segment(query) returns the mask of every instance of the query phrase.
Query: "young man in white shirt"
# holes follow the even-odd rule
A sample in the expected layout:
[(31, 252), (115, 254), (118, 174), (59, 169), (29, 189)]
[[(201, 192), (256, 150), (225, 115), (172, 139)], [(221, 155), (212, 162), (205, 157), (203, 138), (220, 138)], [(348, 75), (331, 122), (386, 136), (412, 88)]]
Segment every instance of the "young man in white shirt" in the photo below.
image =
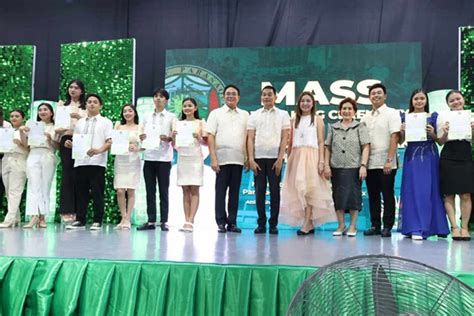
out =
[[(369, 130), (371, 147), (368, 164), (368, 169), (366, 181), (368, 192), (372, 227), (363, 233), (367, 236), (380, 235), (383, 237), (391, 237), (391, 230), (394, 224), (395, 218), (394, 182), (397, 169), (397, 146), (400, 135), (401, 118), (399, 113), (396, 109), (390, 108), (385, 104), (386, 98), (386, 87), (379, 83), (369, 87), (369, 98), (372, 104), (372, 111), (368, 113), (362, 118), (362, 122), (365, 122)], [(381, 230), (381, 195), (382, 194), (384, 203), (383, 218), (383, 229)]]
[(86, 103), (87, 117), (79, 119), (74, 129), (73, 140), (66, 140), (65, 147), (71, 148), (74, 143), (74, 134), (77, 138), (80, 134), (85, 134), (90, 135), (91, 148), (87, 152), (87, 157), (82, 157), (76, 158), (74, 163), (76, 210), (76, 221), (66, 227), (66, 229), (84, 229), (86, 224), (87, 208), (89, 200), (89, 192), (92, 196), (94, 213), (93, 223), (89, 230), (100, 230), (102, 227), (102, 223), (104, 212), (104, 201), (105, 175), (108, 151), (111, 145), (111, 137), (113, 126), (111, 120), (100, 115), (100, 111), (103, 105), (102, 99), (96, 94), (89, 94), (86, 99)]
[(290, 129), (290, 119), (287, 112), (276, 108), (275, 104), (277, 96), (275, 88), (271, 86), (267, 86), (262, 89), (261, 96), (261, 100), (264, 107), (251, 113), (248, 123), (248, 134), (247, 149), (249, 160), (249, 167), (254, 173), (255, 191), (258, 216), (258, 225), (254, 232), (256, 234), (266, 233), (266, 227), (265, 198), (266, 193), (267, 179), (270, 187), (270, 210), (271, 216), (269, 220), (270, 230), (270, 234), (278, 234), (277, 228), (280, 205), (280, 193), (281, 171)]
[(172, 130), (172, 122), (176, 119), (175, 115), (164, 109), (169, 99), (169, 93), (161, 88), (154, 90), (153, 97), (155, 108), (154, 112), (145, 116), (143, 122), (143, 131), (139, 138), (143, 141), (147, 138), (146, 131), (148, 126), (153, 126), (159, 129), (161, 134), (159, 139), (153, 140), (158, 145), (157, 149), (146, 149), (144, 155), (144, 165), (143, 170), (146, 189), (146, 194), (148, 221), (136, 229), (138, 230), (154, 230), (156, 226), (156, 186), (158, 182), (160, 201), (160, 227), (162, 231), (168, 231), (169, 229), (167, 225), (169, 208), (169, 191), (171, 164), (173, 157), (173, 150), (171, 134)]
[[(211, 112), (208, 118), (207, 126), (208, 138), (208, 145), (211, 158), (211, 168), (216, 172), (215, 193), (215, 217), (218, 228), (218, 232), (223, 233), (227, 231), (231, 232), (240, 233), (241, 229), (237, 227), (236, 222), (239, 199), (239, 193), (242, 175), (243, 166), (247, 164), (246, 153), (247, 124), (249, 116), (248, 112), (240, 109), (237, 106), (240, 99), (240, 91), (238, 87), (234, 85), (229, 85), (224, 88), (224, 98), (225, 104), (221, 107)], [(227, 213), (225, 205), (227, 190), (229, 190)]]

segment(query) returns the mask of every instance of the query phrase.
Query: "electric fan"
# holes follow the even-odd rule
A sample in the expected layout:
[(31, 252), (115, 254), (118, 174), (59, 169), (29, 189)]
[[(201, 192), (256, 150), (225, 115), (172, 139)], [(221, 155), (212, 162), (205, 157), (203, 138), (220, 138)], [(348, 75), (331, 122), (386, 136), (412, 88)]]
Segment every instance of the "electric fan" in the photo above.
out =
[(292, 300), (288, 309), (287, 315), (367, 315), (384, 316), (407, 315), (474, 315), (474, 290), (454, 277), (440, 270), (415, 261), (391, 256), (379, 255), (370, 255), (348, 258), (334, 263), (321, 268), (307, 279), (298, 290)]

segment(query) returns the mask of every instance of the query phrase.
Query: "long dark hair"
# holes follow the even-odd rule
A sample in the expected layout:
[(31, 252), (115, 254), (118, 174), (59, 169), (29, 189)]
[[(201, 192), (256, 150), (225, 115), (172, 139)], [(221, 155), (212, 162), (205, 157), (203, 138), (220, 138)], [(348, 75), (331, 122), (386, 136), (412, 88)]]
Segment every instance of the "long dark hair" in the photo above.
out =
[(53, 107), (48, 103), (44, 102), (40, 104), (39, 104), (37, 108), (37, 117), (36, 119), (38, 122), (42, 120), (41, 119), (39, 115), (39, 111), (40, 107), (44, 105), (45, 106), (50, 110), (52, 114), (51, 118), (51, 122), (54, 123), (54, 112)]
[(307, 91), (304, 91), (299, 95), (297, 103), (296, 113), (295, 124), (295, 128), (298, 128), (302, 115), (302, 111), (300, 107), (300, 103), (303, 97), (306, 95), (310, 97), (314, 106), (311, 109), (311, 121), (310, 125), (314, 125), (314, 118), (316, 111), (316, 102), (312, 93)]
[(410, 97), (409, 107), (409, 111), (407, 112), (411, 113), (415, 111), (414, 110), (413, 99), (416, 94), (420, 93), (424, 94), (426, 99), (426, 103), (424, 109), (425, 112), (429, 113), (429, 101), (427, 93), (422, 89), (415, 89), (412, 93)]
[(84, 83), (81, 80), (75, 79), (69, 82), (66, 89), (66, 100), (64, 104), (65, 105), (69, 105), (71, 102), (71, 97), (69, 94), (69, 87), (74, 83), (78, 85), (82, 92), (82, 93), (79, 98), (80, 107), (81, 109), (85, 109), (86, 99), (86, 92)]
[(123, 114), (124, 110), (126, 107), (130, 107), (133, 111), (135, 115), (134, 118), (134, 122), (135, 124), (139, 124), (139, 119), (137, 111), (135, 107), (131, 104), (126, 104), (122, 107), (121, 112), (121, 119), (120, 123), (121, 125), (125, 125), (126, 123), (126, 119), (125, 119)]
[[(196, 110), (194, 113), (194, 118), (196, 119), (200, 119), (199, 114), (197, 101), (193, 98), (189, 97), (187, 98), (185, 98), (182, 102), (182, 104), (183, 106), (186, 101), (190, 101), (194, 106), (195, 104)], [(183, 110), (181, 114), (180, 120), (185, 120), (186, 118), (186, 116)]]

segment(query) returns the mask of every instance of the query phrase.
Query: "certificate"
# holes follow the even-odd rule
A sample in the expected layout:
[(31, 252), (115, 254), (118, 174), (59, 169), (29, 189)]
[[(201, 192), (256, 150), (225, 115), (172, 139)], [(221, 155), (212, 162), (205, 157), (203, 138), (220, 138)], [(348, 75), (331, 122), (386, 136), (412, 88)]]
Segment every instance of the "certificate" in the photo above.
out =
[(472, 132), (470, 123), (471, 121), (471, 111), (467, 110), (463, 110), (459, 111), (452, 111), (448, 112), (448, 116), (447, 121), (449, 122), (449, 126), (448, 139), (451, 140), (471, 140), (472, 136)]
[(55, 117), (55, 128), (62, 128), (69, 129), (71, 126), (71, 119), (70, 115), (71, 111), (71, 106), (59, 106), (56, 108)]
[(194, 145), (194, 141), (195, 139), (193, 135), (194, 134), (196, 130), (196, 126), (194, 122), (186, 121), (177, 121), (176, 124), (176, 147), (190, 147)]
[(161, 130), (159, 125), (147, 124), (144, 129), (144, 133), (146, 134), (146, 138), (142, 141), (142, 148), (146, 149), (158, 149), (160, 145), (160, 138)]
[(14, 129), (12, 128), (0, 128), (0, 152), (4, 153), (13, 151), (14, 142), (13, 144), (14, 133)]
[(45, 128), (44, 123), (42, 122), (29, 121), (26, 125), (29, 129), (28, 136), (28, 145), (31, 146), (42, 146), (46, 145)]
[(112, 139), (111, 154), (114, 155), (128, 155), (129, 153), (129, 133), (128, 131), (118, 130), (112, 130)]
[(92, 145), (92, 135), (90, 134), (74, 134), (73, 136), (73, 140), (72, 155), (73, 159), (81, 159), (88, 158), (87, 152), (91, 149)]
[(427, 113), (408, 113), (405, 118), (406, 125), (405, 132), (405, 138), (407, 142), (426, 141), (427, 139), (426, 124), (427, 126)]

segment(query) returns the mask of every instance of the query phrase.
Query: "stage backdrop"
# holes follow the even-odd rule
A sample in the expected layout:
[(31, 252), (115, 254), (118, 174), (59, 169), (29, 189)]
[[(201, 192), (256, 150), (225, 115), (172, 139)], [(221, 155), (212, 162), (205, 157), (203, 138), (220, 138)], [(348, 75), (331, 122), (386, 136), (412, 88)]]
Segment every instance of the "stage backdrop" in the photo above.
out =
[[(9, 122), (9, 115), (10, 111), (17, 108), (23, 110), (28, 118), (29, 114), (30, 104), (32, 103), (34, 90), (34, 82), (35, 60), (36, 50), (35, 46), (24, 45), (14, 46), (0, 46), (0, 107), (4, 113), (4, 118)], [(6, 198), (0, 196), (0, 218), (2, 221), (6, 213)], [(20, 208), (24, 210), (25, 196), (24, 194)]]
[[(68, 83), (74, 79), (81, 79), (85, 84), (86, 92), (99, 93), (104, 103), (101, 114), (114, 122), (119, 121), (121, 108), (124, 104), (133, 103), (134, 98), (135, 66), (135, 39), (120, 39), (107, 41), (73, 43), (61, 45), (61, 64), (60, 99), (65, 100)], [(106, 173), (105, 212), (104, 223), (116, 223), (120, 221), (120, 213), (117, 206), (115, 191), (113, 187), (113, 170), (114, 156), (109, 155)], [(61, 168), (59, 163), (57, 175), (57, 196), (59, 196)], [(90, 212), (92, 203), (88, 205)], [(92, 220), (91, 216), (87, 217)]]
[[(471, 109), (471, 112), (474, 112), (474, 26), (467, 26), (459, 28), (460, 39), (459, 44), (459, 87), (465, 98), (466, 103), (465, 106), (467, 109)], [(474, 159), (474, 143), (472, 149), (472, 154)]]
[[(333, 123), (337, 118), (337, 104), (345, 97), (352, 97), (357, 100), (359, 107), (358, 118), (362, 117), (370, 106), (368, 98), (368, 87), (377, 82), (382, 82), (388, 87), (388, 97), (387, 104), (395, 108), (406, 109), (408, 100), (412, 90), (421, 86), (421, 49), (419, 43), (387, 43), (383, 44), (339, 45), (288, 47), (237, 48), (168, 50), (166, 56), (166, 70), (165, 87), (171, 93), (168, 109), (178, 115), (181, 111), (181, 101), (189, 95), (198, 100), (200, 115), (206, 119), (209, 112), (223, 104), (222, 96), (224, 85), (233, 84), (239, 86), (241, 93), (240, 107), (251, 112), (260, 107), (260, 89), (269, 83), (278, 90), (277, 106), (290, 112), (294, 110), (297, 97), (303, 91), (312, 91), (318, 102), (319, 113), (324, 116), (326, 123)], [(238, 222), (243, 227), (253, 227), (256, 222), (253, 177), (250, 173), (244, 173), (242, 182)], [(205, 174), (207, 178), (201, 194), (201, 201), (197, 221), (212, 222), (214, 206), (214, 175), (209, 166), (209, 158), (206, 158)], [(363, 228), (369, 223), (367, 203), (364, 203), (364, 210), (359, 218), (359, 227)], [(171, 189), (179, 196), (180, 190), (172, 185)], [(398, 172), (396, 187), (400, 185), (400, 172)], [(173, 208), (182, 208), (178, 199)]]

